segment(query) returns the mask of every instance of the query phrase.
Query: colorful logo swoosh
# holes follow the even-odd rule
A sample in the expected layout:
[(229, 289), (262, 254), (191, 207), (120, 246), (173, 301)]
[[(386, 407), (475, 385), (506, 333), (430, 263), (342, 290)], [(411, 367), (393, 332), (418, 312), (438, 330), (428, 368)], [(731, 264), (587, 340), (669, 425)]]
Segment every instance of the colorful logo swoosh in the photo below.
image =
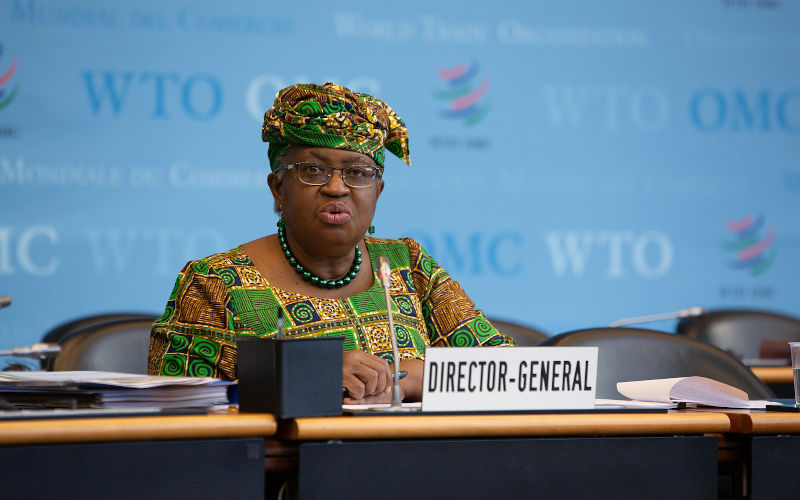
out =
[[(8, 69), (0, 75), (0, 111), (12, 103), (18, 93), (18, 86), (16, 85), (9, 91), (7, 86), (6, 86), (15, 74), (17, 67), (17, 60), (13, 58)], [(0, 54), (2, 54), (1, 50)]]
[(752, 276), (757, 276), (768, 270), (774, 261), (776, 253), (773, 247), (777, 234), (775, 228), (764, 231), (764, 219), (763, 215), (754, 216), (748, 215), (738, 220), (731, 220), (726, 223), (726, 228), (732, 239), (726, 240), (723, 244), (723, 248), (728, 252), (733, 254), (734, 258), (728, 262), (728, 267), (737, 270), (748, 270)]
[(446, 119), (461, 120), (465, 126), (475, 125), (485, 118), (491, 106), (484, 98), (492, 85), (489, 77), (478, 78), (479, 69), (478, 65), (473, 63), (473, 65), (459, 64), (451, 68), (444, 68), (437, 71), (439, 79), (444, 83), (444, 88), (433, 90), (433, 96), (439, 100), (449, 102), (448, 107), (440, 111), (440, 115)]

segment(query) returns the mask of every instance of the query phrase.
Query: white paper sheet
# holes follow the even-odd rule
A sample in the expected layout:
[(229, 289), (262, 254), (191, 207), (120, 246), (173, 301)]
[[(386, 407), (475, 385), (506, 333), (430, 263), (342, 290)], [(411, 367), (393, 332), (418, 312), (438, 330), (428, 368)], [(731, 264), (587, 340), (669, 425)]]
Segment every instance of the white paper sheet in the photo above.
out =
[(737, 388), (706, 377), (685, 377), (621, 382), (617, 383), (617, 390), (623, 395), (633, 400), (648, 404), (659, 403), (665, 404), (682, 402), (691, 404), (727, 408), (735, 408), (750, 409), (763, 408), (771, 402), (760, 400), (749, 400), (747, 393)]
[(5, 371), (0, 373), (0, 383), (21, 383), (30, 382), (39, 385), (46, 385), (50, 383), (54, 385), (75, 384), (94, 384), (133, 388), (149, 388), (175, 385), (188, 386), (207, 385), (211, 383), (219, 382), (219, 380), (209, 377), (188, 377), (156, 376), (116, 372), (96, 371)]
[[(385, 404), (367, 404), (363, 405), (343, 404), (342, 407), (343, 410), (352, 411), (359, 411), (378, 410), (388, 408), (392, 405), (387, 403)], [(407, 408), (421, 410), (421, 402), (416, 402), (412, 403), (402, 403), (402, 408)]]

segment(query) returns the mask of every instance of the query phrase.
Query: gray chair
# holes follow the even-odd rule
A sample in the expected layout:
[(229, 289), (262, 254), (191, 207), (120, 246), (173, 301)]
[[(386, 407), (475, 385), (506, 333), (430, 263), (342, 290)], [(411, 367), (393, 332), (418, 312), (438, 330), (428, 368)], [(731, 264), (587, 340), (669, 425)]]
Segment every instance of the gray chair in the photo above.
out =
[(766, 311), (739, 309), (709, 311), (700, 315), (684, 318), (677, 324), (676, 331), (681, 334), (714, 345), (740, 359), (775, 358), (785, 358), (788, 362), (790, 355), (788, 341), (800, 341), (800, 319), (788, 315)]
[(121, 319), (90, 325), (66, 335), (59, 342), (62, 351), (53, 362), (53, 371), (84, 370), (110, 371), (146, 374), (150, 332), (153, 323), (157, 316), (153, 315), (149, 317)]
[[(82, 316), (59, 324), (47, 331), (42, 337), (41, 342), (48, 343), (59, 343), (61, 339), (75, 331), (82, 329), (88, 326), (123, 319), (136, 319), (141, 318), (154, 320), (155, 316), (151, 313), (119, 311), (121, 312), (100, 313)], [(52, 371), (53, 363), (53, 359), (42, 359), (40, 365), (42, 370)]]
[(605, 327), (572, 331), (551, 337), (542, 342), (541, 346), (595, 346), (599, 347), (596, 398), (625, 399), (616, 389), (616, 382), (690, 376), (701, 376), (717, 380), (745, 391), (751, 399), (764, 399), (775, 398), (774, 393), (741, 362), (718, 348), (684, 336), (646, 329)]
[(534, 328), (514, 322), (493, 318), (487, 318), (494, 327), (505, 335), (512, 338), (516, 342), (518, 346), (535, 346), (548, 337), (548, 335)]

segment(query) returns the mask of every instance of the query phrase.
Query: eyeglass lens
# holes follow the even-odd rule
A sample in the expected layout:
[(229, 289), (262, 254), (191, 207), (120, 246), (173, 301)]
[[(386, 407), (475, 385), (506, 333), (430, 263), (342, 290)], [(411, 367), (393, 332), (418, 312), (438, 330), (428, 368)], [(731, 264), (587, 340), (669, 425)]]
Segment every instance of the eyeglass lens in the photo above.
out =
[(378, 170), (369, 166), (348, 166), (340, 168), (334, 168), (327, 165), (314, 163), (301, 163), (296, 165), (299, 177), (301, 181), (311, 185), (322, 185), (328, 182), (332, 175), (334, 170), (341, 170), (343, 180), (349, 187), (365, 187), (371, 185), (374, 181)]

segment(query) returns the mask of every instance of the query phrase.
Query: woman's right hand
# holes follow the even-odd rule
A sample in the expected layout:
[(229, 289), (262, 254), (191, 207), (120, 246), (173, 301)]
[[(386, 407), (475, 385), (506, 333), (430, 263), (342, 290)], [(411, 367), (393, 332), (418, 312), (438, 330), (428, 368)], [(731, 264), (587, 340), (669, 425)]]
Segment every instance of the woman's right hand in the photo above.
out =
[(363, 400), (367, 397), (391, 393), (392, 384), (390, 367), (387, 361), (374, 355), (358, 350), (352, 350), (343, 354), (342, 373), (342, 384), (345, 389), (344, 398), (351, 400)]

